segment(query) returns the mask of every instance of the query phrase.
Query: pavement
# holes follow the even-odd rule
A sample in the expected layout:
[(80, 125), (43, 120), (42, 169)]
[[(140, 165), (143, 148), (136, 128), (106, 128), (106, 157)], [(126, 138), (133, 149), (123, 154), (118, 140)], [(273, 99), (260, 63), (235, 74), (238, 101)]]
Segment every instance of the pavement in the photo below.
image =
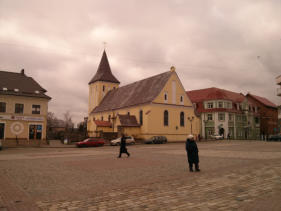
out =
[(227, 141), (198, 142), (201, 172), (189, 172), (185, 151), (183, 143), (156, 145), (142, 145), (128, 146), (128, 151), (132, 154), (128, 159), (125, 154), (121, 159), (117, 158), (119, 148), (108, 146), (96, 148), (50, 147), (46, 148), (10, 148), (0, 151), (0, 211), (7, 210), (207, 210), (281, 210), (281, 142), (241, 141)]

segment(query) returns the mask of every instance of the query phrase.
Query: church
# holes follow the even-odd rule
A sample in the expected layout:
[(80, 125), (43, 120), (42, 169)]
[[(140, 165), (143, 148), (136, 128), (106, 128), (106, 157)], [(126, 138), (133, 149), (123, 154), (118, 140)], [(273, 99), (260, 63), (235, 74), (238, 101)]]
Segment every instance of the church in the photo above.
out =
[(120, 82), (113, 74), (110, 67), (106, 52), (104, 51), (99, 65), (97, 71), (89, 83), (89, 98), (87, 130), (90, 137), (96, 137), (108, 133), (118, 133), (118, 137), (122, 133), (133, 136), (135, 139), (146, 140), (154, 136), (167, 136), (168, 142), (179, 141), (185, 141), (188, 134), (192, 134), (196, 136), (200, 133), (200, 120), (196, 115), (191, 101), (186, 94), (185, 90), (173, 66), (169, 71), (140, 80), (124, 86), (119, 86)]

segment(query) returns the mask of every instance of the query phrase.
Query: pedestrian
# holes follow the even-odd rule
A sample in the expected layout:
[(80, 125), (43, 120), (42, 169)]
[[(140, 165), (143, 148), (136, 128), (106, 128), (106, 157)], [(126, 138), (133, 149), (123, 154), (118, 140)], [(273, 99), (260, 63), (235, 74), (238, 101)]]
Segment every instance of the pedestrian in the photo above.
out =
[(130, 156), (130, 152), (129, 154), (126, 147), (126, 138), (124, 134), (122, 134), (121, 139), (120, 148), (120, 152), (118, 158), (121, 158), (122, 154), (122, 153), (126, 153), (128, 158)]
[(192, 135), (188, 135), (186, 142), (186, 149), (190, 172), (193, 172), (193, 164), (195, 164), (195, 169), (196, 171), (200, 171), (199, 167), (199, 163), (198, 148), (196, 142), (194, 140), (194, 136)]

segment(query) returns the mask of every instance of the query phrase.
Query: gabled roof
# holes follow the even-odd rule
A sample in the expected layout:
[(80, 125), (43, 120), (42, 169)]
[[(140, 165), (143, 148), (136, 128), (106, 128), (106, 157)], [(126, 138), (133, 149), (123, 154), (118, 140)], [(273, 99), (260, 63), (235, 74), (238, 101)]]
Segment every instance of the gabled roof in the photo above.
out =
[(89, 84), (93, 83), (97, 81), (102, 81), (107, 82), (118, 83), (118, 84), (120, 83), (112, 73), (111, 70), (106, 53), (105, 51), (104, 51), (99, 65), (96, 73), (89, 83)]
[(107, 121), (96, 120), (94, 121), (97, 126), (104, 127), (111, 127), (112, 126), (111, 122)]
[(113, 110), (131, 106), (152, 102), (160, 93), (163, 88), (172, 74), (172, 70), (146, 79), (141, 80), (125, 86), (109, 91), (105, 97), (104, 97), (99, 106), (95, 107), (91, 113), (95, 113), (109, 110)]
[(138, 127), (140, 126), (137, 121), (136, 117), (133, 115), (119, 115), (121, 114), (118, 115), (121, 125), (121, 126), (132, 127)]
[(245, 96), (243, 94), (221, 89), (215, 87), (211, 87), (213, 88), (209, 88), (197, 90), (187, 91), (186, 93), (192, 102), (192, 103), (196, 103), (205, 101), (210, 100), (229, 100), (233, 102), (240, 103), (244, 101), (245, 100)]
[(263, 97), (258, 96), (248, 93), (247, 96), (250, 96), (262, 104), (269, 107), (277, 108), (277, 105), (276, 105), (267, 99)]
[[(21, 73), (10, 72), (4, 71), (0, 71), (0, 94), (7, 95), (25, 96), (30, 97), (37, 97), (42, 98), (51, 99), (49, 96), (45, 95), (46, 90), (39, 85), (32, 77), (29, 77), (25, 75), (24, 70), (22, 70)], [(19, 91), (15, 91), (15, 89), (17, 90)]]

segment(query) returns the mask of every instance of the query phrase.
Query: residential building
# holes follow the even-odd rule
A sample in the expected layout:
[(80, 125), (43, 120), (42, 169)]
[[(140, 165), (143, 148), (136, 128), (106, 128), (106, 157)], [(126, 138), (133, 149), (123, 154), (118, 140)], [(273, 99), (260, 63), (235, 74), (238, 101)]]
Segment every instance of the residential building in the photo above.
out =
[(278, 122), (278, 110), (276, 105), (267, 99), (263, 97), (258, 96), (248, 93), (246, 96), (248, 100), (256, 104), (257, 104), (259, 113), (260, 113), (261, 118), (260, 123), (260, 132), (263, 137), (265, 136), (267, 137), (272, 134), (276, 134), (278, 131), (278, 126), (277, 128)]
[(37, 141), (46, 139), (46, 123), (48, 107), (48, 102), (51, 98), (45, 94), (46, 90), (39, 85), (33, 78), (26, 75), (22, 69), (20, 73), (0, 71), (0, 137), (3, 141), (5, 146), (16, 142), (19, 143), (29, 143), (33, 140)]
[[(281, 133), (281, 106), (279, 103), (278, 110), (278, 132)], [(277, 87), (277, 96), (280, 96), (281, 97), (281, 76), (280, 74), (277, 78), (276, 76), (276, 84), (280, 86), (278, 89)]]
[(276, 76), (276, 84), (280, 86), (278, 89), (277, 87), (277, 96), (280, 96), (281, 97), (281, 76), (280, 74), (277, 78)]
[(191, 102), (186, 95), (182, 84), (173, 66), (171, 70), (139, 81), (120, 87), (119, 86), (120, 83), (111, 71), (106, 52), (104, 51), (97, 71), (93, 78), (89, 81), (89, 103), (87, 128), (89, 136), (99, 136), (105, 133), (123, 133), (134, 136), (137, 139), (147, 139), (153, 136), (166, 136), (169, 141), (184, 141), (188, 134), (199, 135), (199, 120), (196, 116)]
[(215, 134), (219, 134), (224, 136), (224, 138), (230, 137), (232, 139), (259, 139), (260, 129), (259, 123), (260, 119), (256, 104), (249, 102), (243, 94), (230, 91), (213, 87), (204, 89), (188, 91), (186, 93), (196, 109), (196, 112), (200, 115), (202, 128), (201, 132), (201, 136), (204, 138), (209, 139), (211, 135)]

